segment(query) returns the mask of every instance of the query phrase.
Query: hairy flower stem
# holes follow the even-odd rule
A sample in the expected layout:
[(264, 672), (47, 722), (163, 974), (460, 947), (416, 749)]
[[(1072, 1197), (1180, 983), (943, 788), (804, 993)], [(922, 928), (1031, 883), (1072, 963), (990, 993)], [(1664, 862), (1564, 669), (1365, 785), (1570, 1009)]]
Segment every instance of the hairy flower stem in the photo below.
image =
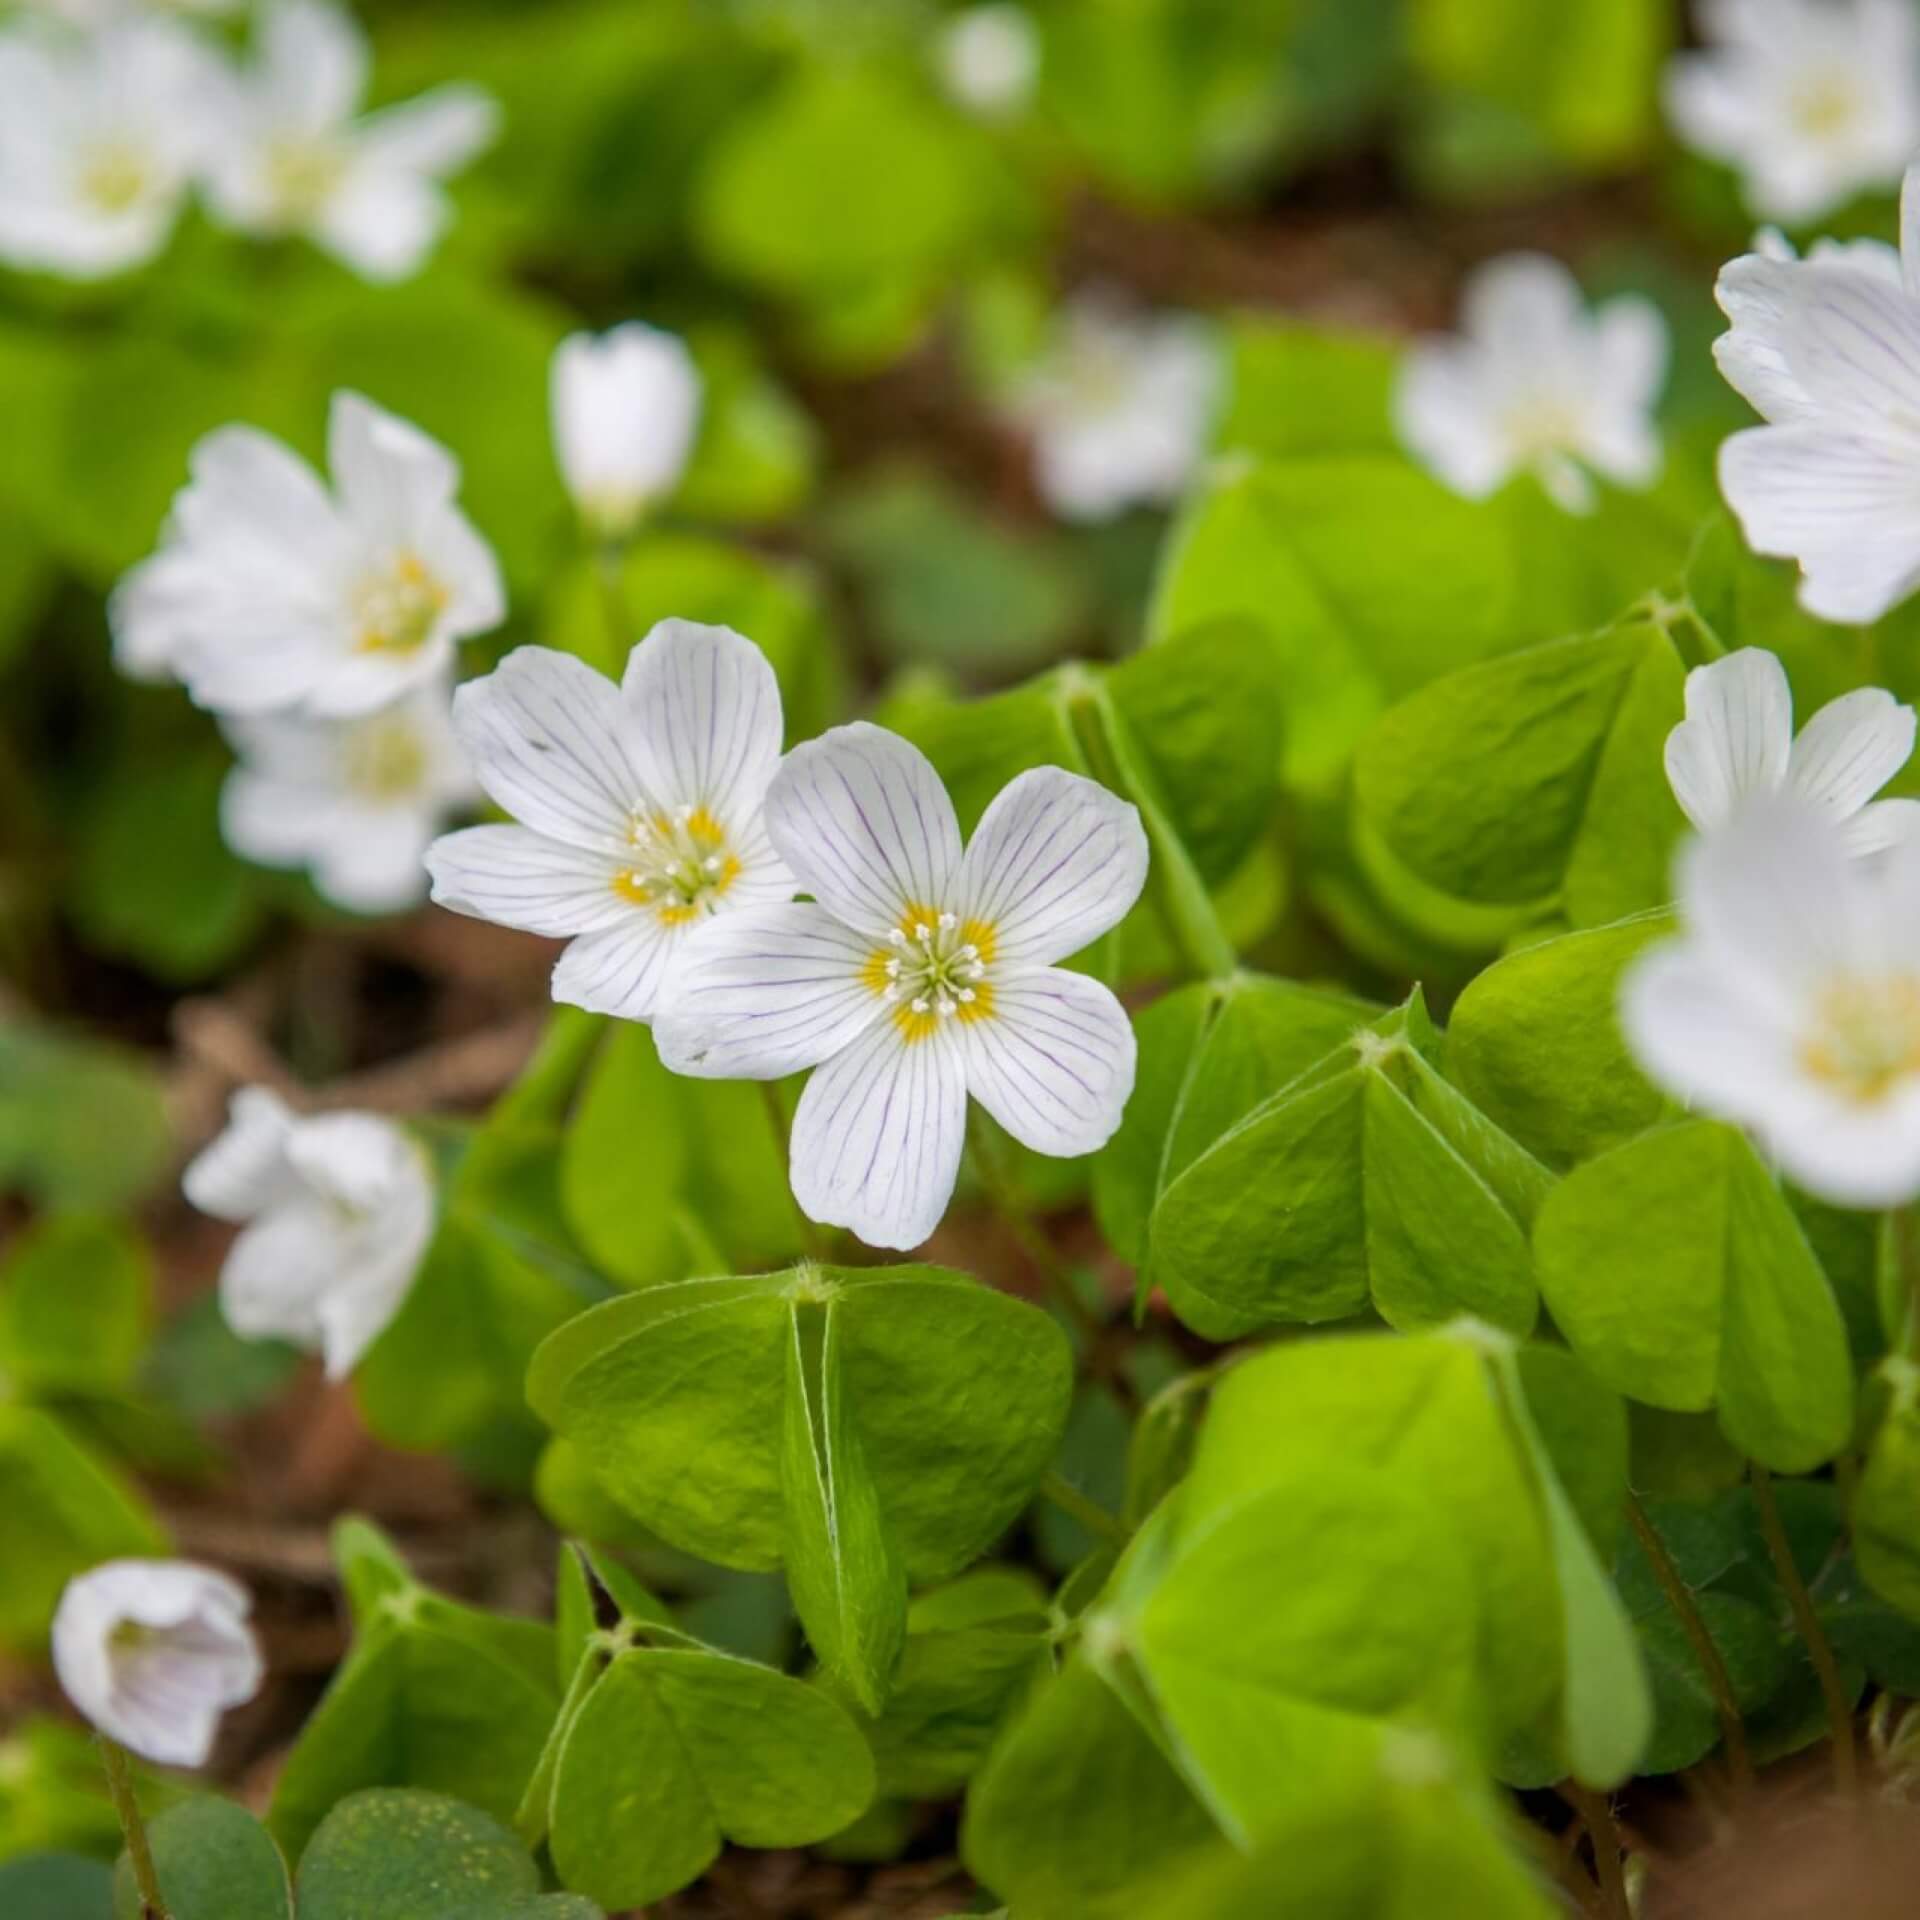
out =
[(1832, 1735), (1835, 1786), (1842, 1797), (1851, 1799), (1856, 1791), (1857, 1769), (1851, 1705), (1845, 1695), (1832, 1647), (1818, 1619), (1810, 1594), (1795, 1562), (1766, 1467), (1753, 1460), (1749, 1469), (1763, 1536), (1818, 1679)]
[(1628, 1894), (1623, 1865), (1623, 1843), (1606, 1795), (1568, 1779), (1557, 1789), (1578, 1814), (1586, 1827), (1606, 1920), (1634, 1920)]
[(161, 1890), (143, 1816), (137, 1802), (128, 1757), (123, 1748), (103, 1734), (95, 1736), (112, 1801), (125, 1839), (129, 1862), (142, 1903), (143, 1920), (172, 1920)]
[(611, 676), (618, 682), (633, 643), (631, 614), (626, 599), (623, 574), (626, 548), (622, 541), (607, 541), (595, 545), (594, 568), (603, 617), (612, 657)]
[(1728, 1670), (1688, 1587), (1637, 1497), (1629, 1490), (1626, 1505), (1629, 1522), (1668, 1603), (1687, 1638), (1714, 1699), (1732, 1782), (1738, 1793), (1750, 1792), (1755, 1779), (1741, 1714)]
[[(785, 1167), (791, 1164), (791, 1124), (776, 1081), (764, 1080), (759, 1082), (780, 1165)], [(809, 1258), (823, 1262), (828, 1260), (830, 1249), (818, 1226), (795, 1201), (794, 1210), (804, 1251)]]
[(1058, 1471), (1048, 1470), (1040, 1485), (1039, 1494), (1098, 1538), (1115, 1545), (1124, 1545), (1127, 1537), (1126, 1530), (1119, 1520), (1068, 1481)]

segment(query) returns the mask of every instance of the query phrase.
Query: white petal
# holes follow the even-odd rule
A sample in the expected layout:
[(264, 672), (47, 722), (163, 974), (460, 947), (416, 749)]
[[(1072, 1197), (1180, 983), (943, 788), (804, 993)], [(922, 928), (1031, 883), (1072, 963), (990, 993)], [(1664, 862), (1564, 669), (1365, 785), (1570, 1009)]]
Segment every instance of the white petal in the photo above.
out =
[(497, 804), (528, 827), (567, 844), (617, 857), (626, 846), (634, 813), (649, 800), (624, 740), (625, 710), (619, 691), (604, 677), (571, 655), (539, 647), (522, 647), (509, 654), (493, 673), (459, 688), (454, 699), (454, 727), (481, 786)]
[(459, 485), (459, 467), (450, 453), (416, 427), (349, 389), (334, 393), (329, 414), (328, 463), (343, 506), (354, 522), (390, 544), (405, 544), (426, 512), (451, 500)]
[(353, 165), (314, 219), (312, 234), (316, 242), (363, 279), (378, 285), (404, 280), (419, 270), (448, 223), (452, 211), (444, 193), (430, 178), (388, 166), (362, 161)]
[(1858, 813), (1905, 764), (1913, 751), (1916, 723), (1914, 711), (1881, 688), (1861, 688), (1835, 699), (1813, 715), (1793, 745), (1789, 773), (1794, 789), (1842, 817)]
[(401, 912), (418, 905), (427, 897), (428, 879), (423, 857), (439, 823), (436, 809), (387, 806), (382, 808), (342, 806), (331, 819), (338, 831), (315, 837), (311, 859), (312, 883), (322, 896), (350, 912), (373, 915)]
[(968, 1090), (1009, 1134), (1032, 1151), (1063, 1157), (1087, 1154), (1105, 1144), (1119, 1125), (1134, 1083), (1136, 1050), (1133, 1029), (1121, 1004), (1105, 986), (1082, 975), (1051, 968), (993, 981), (990, 1013), (961, 1024)]
[(1669, 732), (1665, 749), (1665, 768), (1677, 801), (1695, 826), (1704, 830), (1723, 824), (1745, 796), (1777, 789), (1787, 775), (1792, 742), (1792, 701), (1786, 675), (1776, 656), (1761, 649), (1746, 648), (1688, 673), (1685, 685), (1686, 718)]
[(1847, 843), (1855, 855), (1873, 855), (1920, 843), (1920, 800), (1896, 798), (1869, 804), (1846, 823)]
[(291, 1194), (293, 1177), (285, 1153), (296, 1118), (285, 1102), (265, 1086), (242, 1087), (231, 1098), (227, 1128), (186, 1167), (182, 1177), (183, 1190), (190, 1203), (204, 1213), (234, 1221), (246, 1220)]
[(662, 1061), (675, 1072), (703, 1077), (773, 1079), (813, 1066), (841, 1051), (888, 1011), (875, 971), (876, 943), (852, 933), (817, 904), (799, 902), (719, 915), (693, 930), (655, 1015), (654, 1036)]
[(1720, 274), (1715, 294), (1734, 327), (1714, 348), (1724, 373), (1769, 419), (1780, 422), (1817, 415), (1828, 426), (1868, 432), (1887, 431), (1890, 419), (1920, 420), (1920, 306), (1879, 274), (1844, 265), (1778, 262), (1750, 254), (1728, 264)]
[(601, 336), (574, 334), (560, 344), (553, 358), (550, 383), (555, 448), (568, 489), (585, 518), (614, 537), (625, 532), (646, 505), (678, 485), (692, 447), (701, 401), (701, 376), (682, 340), (634, 321)]
[(1585, 332), (1585, 315), (1579, 285), (1569, 270), (1557, 259), (1541, 253), (1517, 252), (1499, 256), (1478, 267), (1467, 280), (1461, 299), (1462, 329), (1469, 337), (1503, 357), (1521, 364), (1553, 364), (1563, 357), (1568, 340)]
[(1481, 376), (1481, 353), (1469, 343), (1443, 339), (1418, 343), (1404, 356), (1394, 390), (1393, 410), (1397, 436), (1446, 486), (1469, 499), (1483, 498), (1493, 493), (1512, 472), (1511, 450)]
[(331, 1112), (297, 1122), (286, 1147), (289, 1162), (309, 1190), (340, 1207), (361, 1215), (387, 1206), (399, 1194), (431, 1189), (423, 1155), (403, 1129), (378, 1115), (356, 1112)]
[(777, 678), (760, 649), (730, 629), (670, 618), (659, 623), (633, 648), (623, 677), (624, 736), (644, 788), (658, 806), (669, 810), (684, 806), (707, 809), (731, 833), (740, 833), (759, 808), (779, 760), (784, 726)]
[(1877, 620), (1910, 594), (1920, 579), (1920, 501), (1912, 481), (1920, 447), (1848, 435), (1810, 426), (1748, 428), (1722, 444), (1719, 461), (1721, 488), (1755, 551), (1798, 560), (1803, 572), (1800, 603), (1821, 618), (1860, 625)]
[(615, 891), (616, 863), (606, 855), (589, 853), (517, 826), (482, 826), (442, 836), (427, 849), (425, 863), (437, 905), (503, 926), (552, 938), (617, 928), (646, 911)]
[(245, 1227), (231, 1246), (220, 1275), (220, 1309), (230, 1328), (244, 1339), (281, 1339), (308, 1350), (319, 1346), (318, 1302), (340, 1273), (342, 1235), (321, 1201), (310, 1198), (276, 1208)]
[(962, 918), (983, 921), (993, 928), (991, 960), (996, 967), (1038, 967), (1071, 956), (1117, 924), (1138, 900), (1149, 865), (1148, 843), (1136, 808), (1089, 779), (1050, 766), (1018, 774), (987, 807), (964, 857), (956, 898)]
[(635, 912), (623, 925), (582, 935), (571, 942), (554, 969), (551, 992), (556, 1001), (615, 1017), (639, 1021), (651, 1019), (661, 987), (689, 930), (664, 923), (655, 913)]
[(904, 1251), (922, 1244), (937, 1227), (951, 1198), (963, 1152), (967, 1078), (948, 1022), (921, 1040), (908, 1042), (890, 1019), (879, 1023), (816, 1071), (804, 1089), (792, 1127), (791, 1182), (795, 1200), (810, 1219), (848, 1229), (870, 1246)]
[(961, 860), (960, 834), (951, 801), (929, 760), (903, 737), (857, 721), (797, 747), (781, 765), (766, 794), (765, 819), (776, 850), (797, 881), (837, 917), (856, 930), (881, 934), (901, 924), (910, 909), (938, 910), (948, 898)]
[(322, 0), (275, 0), (263, 10), (257, 30), (263, 75), (275, 108), (292, 130), (311, 131), (326, 128), (346, 119), (356, 108), (365, 88), (368, 51), (366, 39), (349, 13)]
[(462, 167), (496, 140), (502, 123), (499, 105), (489, 94), (474, 86), (456, 83), (439, 87), (413, 99), (368, 115), (358, 126), (356, 138), (362, 154), (379, 165), (442, 178)]

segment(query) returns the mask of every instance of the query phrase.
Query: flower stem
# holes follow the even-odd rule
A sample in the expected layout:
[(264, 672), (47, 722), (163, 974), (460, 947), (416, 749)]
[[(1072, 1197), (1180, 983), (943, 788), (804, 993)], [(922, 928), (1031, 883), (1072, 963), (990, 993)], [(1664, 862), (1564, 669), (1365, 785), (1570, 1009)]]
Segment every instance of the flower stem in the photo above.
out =
[[(776, 1081), (764, 1080), (759, 1083), (779, 1159), (783, 1168), (791, 1168), (790, 1122)], [(825, 1262), (829, 1254), (827, 1243), (818, 1226), (795, 1200), (794, 1209), (804, 1252), (810, 1259)]]
[(1097, 1537), (1115, 1545), (1123, 1545), (1127, 1537), (1125, 1529), (1119, 1520), (1077, 1488), (1056, 1470), (1048, 1470), (1039, 1487), (1040, 1495)]
[(1586, 1825), (1597, 1878), (1608, 1920), (1633, 1920), (1623, 1866), (1621, 1837), (1606, 1796), (1569, 1779), (1561, 1784), (1559, 1791), (1571, 1804)]
[(604, 622), (612, 658), (611, 676), (618, 681), (632, 644), (632, 624), (624, 587), (624, 542), (606, 541), (595, 545), (594, 568)]
[(1741, 1714), (1728, 1670), (1689, 1588), (1636, 1496), (1629, 1490), (1626, 1506), (1629, 1522), (1668, 1603), (1685, 1634), (1713, 1695), (1733, 1785), (1741, 1794), (1751, 1790), (1755, 1779)]
[(1851, 1705), (1845, 1695), (1832, 1647), (1818, 1619), (1810, 1594), (1793, 1557), (1767, 1469), (1756, 1460), (1750, 1463), (1750, 1475), (1763, 1536), (1818, 1679), (1832, 1734), (1835, 1785), (1843, 1797), (1851, 1798), (1856, 1790), (1857, 1772)]
[(171, 1920), (160, 1886), (144, 1820), (134, 1789), (130, 1764), (125, 1750), (104, 1734), (97, 1734), (96, 1741), (114, 1808), (125, 1840), (129, 1862), (143, 1906), (143, 1920)]

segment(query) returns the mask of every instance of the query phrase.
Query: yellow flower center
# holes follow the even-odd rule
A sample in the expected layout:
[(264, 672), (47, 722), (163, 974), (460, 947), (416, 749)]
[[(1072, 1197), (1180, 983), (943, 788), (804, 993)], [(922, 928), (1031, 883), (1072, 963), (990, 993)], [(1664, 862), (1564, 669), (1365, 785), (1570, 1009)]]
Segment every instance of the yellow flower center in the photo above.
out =
[(149, 191), (154, 177), (146, 156), (136, 145), (122, 140), (106, 140), (90, 151), (81, 170), (80, 187), (82, 197), (100, 212), (119, 216), (133, 209)]
[(632, 904), (653, 910), (668, 925), (686, 924), (710, 912), (742, 872), (741, 860), (730, 848), (727, 829), (704, 807), (683, 806), (673, 813), (635, 814), (629, 826), (630, 863), (615, 874), (613, 890)]
[(295, 225), (317, 215), (338, 188), (345, 170), (345, 153), (337, 142), (319, 137), (284, 137), (271, 143), (264, 162), (268, 186), (280, 220)]
[(417, 730), (408, 718), (382, 713), (351, 728), (343, 744), (346, 784), (351, 792), (375, 803), (398, 800), (419, 790), (427, 772), (427, 753)]
[(363, 578), (353, 597), (358, 651), (411, 653), (427, 642), (447, 604), (450, 594), (414, 553), (402, 551), (386, 570)]
[(1837, 980), (1821, 995), (1813, 1025), (1800, 1044), (1802, 1066), (1850, 1100), (1862, 1105), (1875, 1105), (1920, 1074), (1920, 975), (1892, 975)]
[(994, 1006), (989, 974), (998, 944), (995, 925), (911, 902), (883, 945), (871, 952), (861, 972), (864, 983), (890, 1005), (895, 1025), (909, 1043), (926, 1039), (947, 1020), (974, 1021), (990, 1016)]
[(1825, 72), (1810, 75), (1794, 96), (1790, 110), (1793, 123), (1803, 134), (1817, 138), (1831, 137), (1845, 130), (1860, 114), (1862, 103), (1859, 89), (1850, 76), (1842, 73)]

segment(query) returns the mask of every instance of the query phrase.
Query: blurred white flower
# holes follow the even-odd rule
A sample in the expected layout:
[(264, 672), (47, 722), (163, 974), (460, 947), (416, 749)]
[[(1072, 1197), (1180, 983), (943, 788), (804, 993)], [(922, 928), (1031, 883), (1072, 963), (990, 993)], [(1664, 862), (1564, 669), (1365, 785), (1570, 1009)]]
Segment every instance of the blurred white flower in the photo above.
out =
[(1036, 25), (1023, 7), (1008, 0), (989, 0), (988, 4), (973, 5), (948, 18), (939, 29), (935, 47), (937, 68), (946, 93), (959, 105), (987, 118), (1008, 117), (1021, 111), (1031, 99), (1040, 70), (1041, 48)]
[(1883, 253), (1856, 243), (1796, 260), (1770, 249), (1736, 258), (1720, 271), (1715, 294), (1732, 327), (1715, 342), (1715, 357), (1725, 377), (1768, 423), (1732, 434), (1720, 447), (1719, 474), (1723, 494), (1756, 552), (1798, 560), (1802, 571), (1799, 601), (1810, 613), (1835, 622), (1864, 624), (1880, 618), (1920, 585), (1920, 380), (1920, 169), (1915, 169), (1903, 186), (1901, 272), (1892, 272)]
[(0, 261), (73, 279), (97, 279), (132, 268), (152, 258), (166, 244), (217, 127), (218, 60), (189, 30), (157, 20), (129, 20), (83, 38), (25, 26), (0, 34)]
[(1137, 900), (1148, 870), (1148, 848), (1136, 809), (1088, 779), (1048, 766), (1018, 775), (989, 806), (964, 853), (954, 808), (932, 764), (904, 738), (859, 722), (795, 748), (767, 792), (766, 825), (778, 852), (811, 900), (734, 914), (698, 930), (659, 1004), (654, 1031), (661, 1058), (673, 1070), (702, 1077), (774, 1079), (815, 1067), (793, 1118), (790, 1179), (797, 1204), (814, 1220), (848, 1228), (873, 1246), (908, 1250), (931, 1235), (949, 1204), (961, 1159), (969, 1094), (1027, 1148), (1069, 1157), (1096, 1151), (1117, 1129), (1135, 1078), (1135, 1040), (1124, 1008), (1102, 983), (1055, 966), (1115, 926)]
[(139, 15), (166, 17), (183, 15), (207, 17), (230, 16), (240, 11), (250, 0), (18, 0), (24, 11), (61, 19), (83, 27), (97, 28)]
[(778, 684), (760, 649), (728, 629), (668, 619), (634, 647), (619, 687), (571, 655), (536, 647), (518, 648), (495, 672), (458, 690), (454, 725), (484, 790), (521, 824), (480, 826), (445, 836), (427, 851), (433, 900), (454, 910), (528, 932), (571, 939), (553, 974), (554, 999), (623, 1018), (646, 1021), (692, 930), (708, 917), (790, 899), (796, 886), (767, 837), (761, 807), (780, 755), (783, 723)]
[[(1842, 240), (1822, 236), (1814, 239), (1803, 257), (1814, 263), (1850, 265), (1882, 276), (1895, 285), (1900, 283), (1902, 269), (1899, 249), (1885, 242), (1870, 238)], [(1752, 252), (1767, 260), (1790, 262), (1803, 258), (1777, 227), (1765, 226), (1755, 232)]]
[(342, 391), (332, 399), (328, 446), (333, 492), (281, 442), (252, 428), (229, 426), (204, 437), (191, 452), (191, 483), (176, 496), (159, 551), (124, 577), (110, 604), (117, 664), (133, 677), (178, 676), (201, 705), (231, 715), (299, 709), (316, 718), (364, 714), (448, 673), (457, 643), (499, 625), (506, 608), (494, 555), (455, 505), (460, 470), (451, 456), (429, 437), (356, 394)]
[(632, 321), (599, 336), (575, 333), (557, 347), (551, 369), (551, 409), (556, 452), (563, 477), (581, 517), (598, 537), (616, 541), (631, 533), (648, 508), (677, 487), (692, 449), (701, 403), (701, 375), (679, 337)]
[(1627, 1037), (1645, 1073), (1667, 1091), (1710, 1114), (1748, 1126), (1790, 1177), (1815, 1195), (1848, 1207), (1900, 1207), (1920, 1193), (1920, 841), (1902, 840), (1880, 861), (1860, 862), (1844, 827), (1793, 792), (1748, 803), (1728, 825), (1687, 845), (1677, 873), (1681, 938), (1657, 946), (1639, 961), (1623, 985), (1622, 1014)]
[(221, 817), (225, 840), (239, 855), (271, 867), (309, 867), (316, 890), (334, 903), (355, 912), (374, 914), (404, 910), (426, 898), (425, 849), (452, 816), (474, 806), (480, 793), (452, 730), (450, 686), (439, 680), (371, 713), (344, 721), (280, 715), (229, 718), (222, 725), (240, 758), (222, 792)]
[(207, 1763), (223, 1712), (253, 1697), (264, 1675), (264, 1662), (248, 1620), (252, 1601), (244, 1588), (223, 1574), (183, 1561), (120, 1560), (103, 1564), (69, 1582), (51, 1625), (52, 1652), (58, 1678), (69, 1699), (101, 1733), (154, 1764), (196, 1768)]
[(234, 1094), (227, 1129), (186, 1168), (182, 1184), (189, 1202), (207, 1214), (245, 1224), (228, 1253), (219, 1282), (222, 1312), (234, 1331), (248, 1338), (280, 1338), (322, 1355), (329, 1378), (344, 1377), (400, 1310), (433, 1233), (436, 1201), (433, 1178), (424, 1152), (398, 1125), (370, 1113), (342, 1112), (300, 1117), (266, 1087), (248, 1087)]
[(324, 0), (268, 0), (258, 19), (254, 63), (234, 76), (207, 182), (208, 206), (215, 217), (242, 231), (264, 235), (304, 234), (367, 280), (392, 282), (418, 270), (440, 235), (451, 213), (441, 182), (490, 144), (498, 130), (498, 109), (492, 98), (472, 86), (448, 85), (405, 103), (356, 118), (366, 86), (369, 45), (350, 14)]
[(1675, 56), (1665, 80), (1668, 113), (1681, 140), (1739, 172), (1749, 204), (1763, 217), (1799, 224), (1828, 213), (1862, 191), (1891, 187), (1920, 143), (1920, 26), (1911, 0), (1702, 0), (1696, 12), (1707, 50)]
[(1549, 256), (1517, 252), (1482, 264), (1468, 279), (1461, 301), (1462, 332), (1416, 341), (1402, 362), (1392, 404), (1401, 442), (1445, 485), (1467, 498), (1486, 498), (1517, 474), (1530, 471), (1557, 503), (1568, 512), (1588, 513), (1596, 502), (1589, 468), (1628, 488), (1644, 488), (1657, 477), (1662, 457), (1654, 415), (1666, 368), (1669, 336), (1660, 311), (1640, 296), (1620, 295), (1588, 312), (1573, 274)]
[(1090, 521), (1112, 518), (1133, 504), (1171, 502), (1184, 490), (1204, 451), (1220, 383), (1219, 351), (1210, 327), (1190, 315), (1152, 316), (1131, 313), (1105, 294), (1080, 295), (1064, 310), (1053, 347), (1017, 386), (1011, 398), (1012, 414), (1033, 436), (1038, 487), (1049, 504), (1066, 519)]
[(1665, 749), (1665, 766), (1675, 797), (1695, 828), (1708, 832), (1724, 826), (1753, 798), (1788, 790), (1844, 828), (1856, 852), (1878, 852), (1913, 832), (1920, 802), (1902, 799), (1875, 802), (1873, 797), (1909, 759), (1915, 742), (1915, 712), (1881, 688), (1857, 689), (1821, 707), (1795, 739), (1791, 690), (1783, 667), (1772, 653), (1748, 647), (1688, 673), (1685, 686), (1686, 718), (1669, 732)]

